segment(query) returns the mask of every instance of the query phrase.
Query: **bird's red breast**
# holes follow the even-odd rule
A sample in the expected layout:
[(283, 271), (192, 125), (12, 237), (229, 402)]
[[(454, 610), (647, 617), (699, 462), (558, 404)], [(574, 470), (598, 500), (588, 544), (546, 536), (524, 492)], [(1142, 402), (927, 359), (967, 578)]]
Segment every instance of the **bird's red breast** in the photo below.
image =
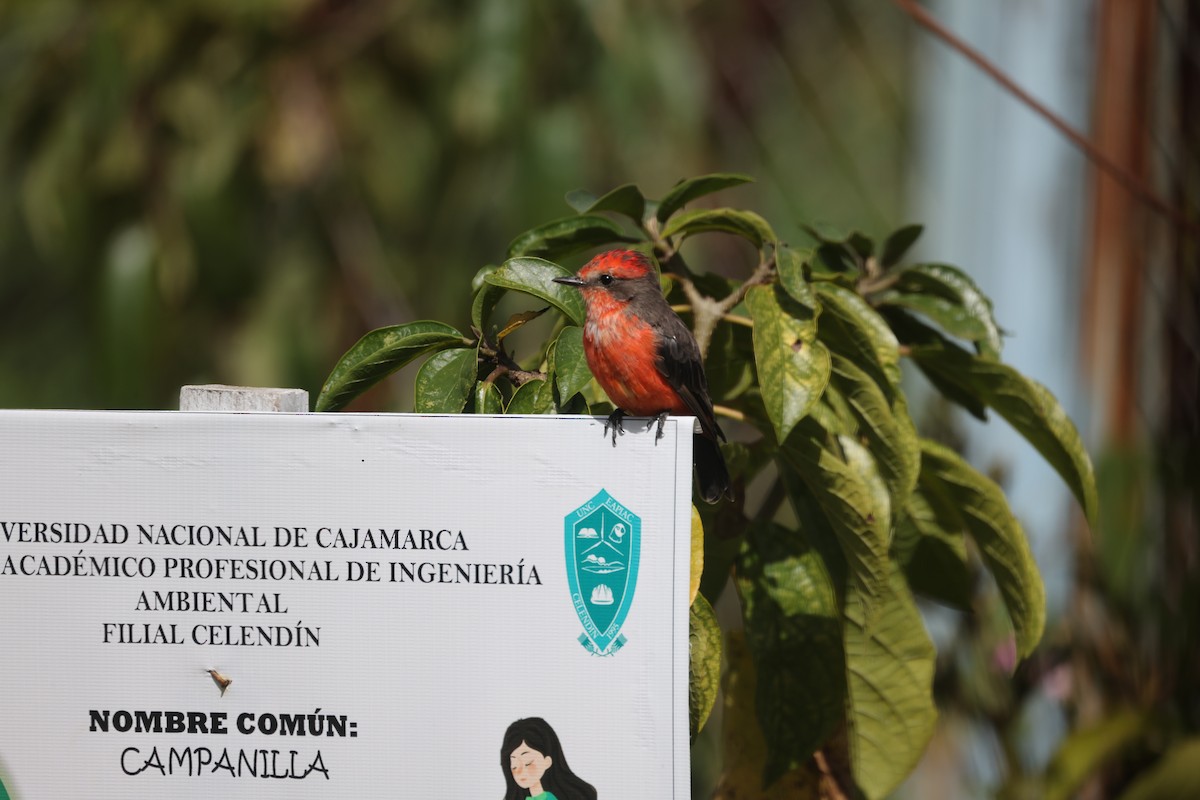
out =
[(690, 413), (679, 394), (666, 382), (656, 363), (659, 343), (656, 331), (633, 312), (604, 295), (591, 303), (583, 337), (584, 351), (591, 371), (614, 405), (636, 416), (653, 416), (664, 411), (682, 415)]

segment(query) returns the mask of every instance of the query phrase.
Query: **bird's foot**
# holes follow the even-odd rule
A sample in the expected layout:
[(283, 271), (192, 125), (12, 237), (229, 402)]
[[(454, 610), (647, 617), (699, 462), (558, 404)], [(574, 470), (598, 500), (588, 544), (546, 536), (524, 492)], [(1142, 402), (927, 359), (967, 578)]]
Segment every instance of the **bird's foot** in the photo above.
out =
[(657, 420), (657, 429), (655, 439), (656, 444), (664, 435), (664, 425), (669, 413), (670, 412), (664, 411), (656, 415), (655, 419)]
[(623, 425), (624, 411), (618, 408), (609, 415), (604, 426), (604, 434), (607, 435), (611, 427), (612, 444), (615, 448), (618, 434), (623, 436), (625, 433)]

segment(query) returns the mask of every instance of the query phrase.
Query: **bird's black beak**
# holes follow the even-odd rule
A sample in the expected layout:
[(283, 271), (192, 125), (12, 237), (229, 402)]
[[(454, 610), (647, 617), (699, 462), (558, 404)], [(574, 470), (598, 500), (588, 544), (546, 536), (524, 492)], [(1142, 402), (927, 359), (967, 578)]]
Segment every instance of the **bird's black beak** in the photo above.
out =
[(576, 287), (581, 287), (586, 285), (586, 281), (575, 276), (569, 276), (567, 277), (560, 277), (552, 278), (553, 282)]

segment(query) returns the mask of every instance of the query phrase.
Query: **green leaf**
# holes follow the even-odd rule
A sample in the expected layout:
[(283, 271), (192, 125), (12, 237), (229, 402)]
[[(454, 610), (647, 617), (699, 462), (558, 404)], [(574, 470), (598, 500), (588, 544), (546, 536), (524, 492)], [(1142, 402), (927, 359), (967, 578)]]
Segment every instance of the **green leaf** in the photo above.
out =
[(813, 273), (814, 279), (835, 282), (848, 288), (854, 288), (863, 269), (863, 265), (853, 250), (845, 245), (837, 244), (820, 244), (813, 250), (813, 255), (808, 262)]
[(593, 194), (580, 189), (567, 194), (567, 201), (578, 213), (585, 214), (604, 211), (620, 213), (641, 224), (645, 210), (645, 198), (636, 185), (628, 184), (616, 188), (598, 198)]
[(886, 269), (898, 263), (923, 232), (923, 225), (913, 224), (899, 228), (888, 236), (883, 245), (880, 257), (881, 266)]
[(505, 290), (497, 286), (487, 284), (474, 295), (471, 314), (473, 326), (482, 333), (485, 332), (490, 321), (491, 315), (503, 294)]
[(829, 353), (817, 339), (817, 311), (815, 307), (806, 307), (797, 302), (778, 285), (752, 287), (746, 295), (746, 306), (754, 320), (753, 343), (763, 399), (779, 442), (786, 440), (797, 423), (808, 414), (819, 399), (829, 380), (831, 366)]
[(827, 433), (810, 418), (800, 423), (780, 451), (783, 461), (803, 482), (835, 537), (844, 556), (849, 573), (848, 585), (856, 588), (855, 597), (864, 607), (863, 620), (871, 620), (877, 611), (879, 599), (886, 589), (889, 562), (888, 551), (890, 509), (879, 504), (879, 494), (873, 487), (873, 465), (856, 458), (853, 466), (835, 452)]
[[(1045, 800), (1070, 800), (1090, 777), (1118, 759), (1133, 746), (1145, 738), (1148, 732), (1149, 720), (1146, 714), (1130, 710), (1118, 711), (1094, 724), (1072, 731), (1062, 742), (1046, 769), (1041, 797)], [(1196, 792), (1166, 795), (1171, 798), (1195, 796), (1200, 790), (1200, 782), (1197, 782)], [(1192, 773), (1196, 772), (1194, 761), (1191, 766)]]
[(550, 370), (553, 373), (560, 403), (565, 403), (574, 395), (584, 390), (592, 380), (592, 374), (588, 366), (583, 347), (583, 330), (575, 326), (568, 326), (562, 330), (552, 346), (551, 356), (549, 360)]
[(525, 293), (549, 303), (559, 310), (574, 324), (582, 325), (585, 318), (584, 304), (579, 289), (552, 282), (555, 277), (567, 277), (572, 274), (561, 266), (539, 258), (514, 258), (507, 261), (497, 270), (484, 278), (490, 285)]
[(878, 299), (882, 304), (906, 307), (922, 314), (953, 336), (973, 342), (981, 354), (993, 359), (998, 359), (1003, 345), (1000, 329), (994, 318), (992, 303), (968, 275), (955, 267), (939, 264), (922, 264), (907, 268), (897, 273), (897, 280), (892, 290), (880, 295)]
[(895, 516), (894, 534), (890, 552), (893, 559), (901, 565), (909, 586), (913, 591), (950, 607), (967, 612), (971, 606), (972, 577), (968, 565), (962, 529), (956, 524), (950, 529), (943, 528), (923, 493), (918, 490), (910, 494), (901, 512)]
[(474, 414), (502, 414), (504, 411), (502, 395), (492, 381), (480, 381), (475, 388), (475, 401)]
[(1200, 769), (1196, 768), (1200, 761), (1200, 737), (1193, 737), (1176, 743), (1164, 756), (1134, 782), (1121, 796), (1120, 800), (1175, 800), (1200, 797)]
[(736, 580), (745, 622), (745, 632), (759, 680), (754, 700), (767, 751), (763, 783), (770, 784), (786, 772), (807, 762), (813, 752), (823, 745), (844, 718), (846, 679), (842, 642), (842, 623), (836, 588), (823, 559), (805, 535), (772, 523), (759, 523), (751, 528), (737, 560)]
[(551, 414), (556, 412), (552, 387), (548, 381), (540, 379), (533, 379), (522, 384), (514, 393), (506, 410), (506, 414)]
[(973, 342), (982, 341), (987, 337), (987, 330), (979, 320), (973, 317), (960, 305), (940, 297), (921, 294), (905, 294), (893, 291), (879, 294), (875, 299), (880, 305), (905, 308), (920, 314), (936, 324), (943, 330), (953, 336)]
[(414, 409), (417, 413), (446, 414), (462, 413), (476, 379), (478, 354), (476, 347), (442, 351), (434, 354), (421, 366), (416, 379), (416, 397)]
[[(728, 800), (819, 800), (822, 777), (813, 760), (806, 756), (768, 788), (763, 785), (763, 775), (773, 772), (767, 765), (767, 746), (761, 724), (756, 716), (755, 699), (760, 696), (757, 674), (748, 645), (741, 631), (729, 631), (726, 640), (726, 661), (728, 665), (723, 688), (721, 736), (722, 772), (713, 797)], [(805, 730), (803, 720), (791, 730)]]
[(451, 326), (431, 321), (418, 321), (378, 329), (367, 333), (341, 357), (327, 379), (316, 401), (315, 410), (319, 412), (340, 410), (356, 397), (387, 376), (424, 354), (467, 344), (461, 333)]
[(568, 191), (564, 197), (567, 204), (575, 211), (580, 214), (587, 213), (598, 200), (598, 196), (592, 191), (580, 188)]
[(879, 386), (891, 404), (900, 392), (899, 342), (886, 321), (859, 296), (853, 291), (828, 282), (814, 283), (822, 310), (822, 317), (819, 332), (820, 339), (832, 350), (842, 355), (866, 372)]
[(687, 203), (701, 196), (753, 181), (751, 177), (745, 175), (728, 173), (715, 173), (680, 181), (659, 201), (655, 214), (660, 223), (664, 222)]
[(916, 484), (920, 468), (920, 448), (916, 428), (902, 403), (902, 395), (897, 394), (893, 407), (879, 386), (869, 375), (843, 356), (835, 353), (832, 357), (831, 381), (855, 422), (859, 433), (877, 462), (879, 470), (897, 506), (902, 506)]
[(861, 267), (863, 262), (874, 253), (874, 242), (866, 235), (856, 230), (847, 232), (822, 225), (802, 225), (802, 229), (822, 245), (818, 249), (832, 255), (832, 251), (841, 251), (842, 255), (836, 260), (845, 260), (846, 264), (852, 263), (856, 269)]
[(722, 652), (722, 632), (714, 611), (703, 595), (696, 595), (690, 607), (689, 624), (689, 720), (690, 737), (693, 741), (706, 722), (715, 702), (720, 685)]
[(836, 435), (856, 435), (858, 431), (858, 423), (846, 400), (831, 381), (823, 393), (820, 401), (811, 410), (811, 416), (820, 426), (830, 433)]
[(473, 277), (471, 283), (471, 288), (472, 292), (479, 292), (486, 284), (486, 277), (497, 270), (500, 266), (493, 264), (489, 264), (479, 269)]
[(818, 309), (818, 304), (811, 283), (805, 273), (804, 266), (812, 253), (803, 253), (786, 246), (780, 246), (776, 251), (776, 265), (780, 283), (788, 294), (799, 303), (809, 308)]
[(777, 241), (777, 237), (766, 220), (753, 212), (724, 208), (717, 209), (700, 209), (681, 213), (671, 219), (661, 233), (662, 238), (666, 239), (676, 236), (689, 237), (702, 232), (722, 232), (734, 234), (748, 240), (757, 248), (761, 249), (765, 243), (773, 243)]
[[(1024, 657), (1030, 654), (1041, 638), (1045, 623), (1045, 598), (1043, 584), (1027, 540), (998, 485), (978, 472), (952, 450), (929, 440), (921, 440), (922, 458), (920, 486), (941, 520), (957, 518), (958, 529), (966, 531), (976, 543), (984, 563), (995, 580), (1014, 627), (1019, 654)], [(954, 525), (942, 524), (952, 530)]]
[(852, 771), (857, 785), (869, 800), (886, 797), (912, 772), (935, 730), (937, 714), (932, 695), (935, 652), (921, 617), (896, 563), (888, 561), (888, 576), (876, 601), (880, 610), (874, 620), (865, 617), (863, 604), (853, 601), (858, 590), (852, 583), (847, 590), (844, 639), (849, 705), (847, 717)]
[(1032, 445), (1061, 476), (1076, 498), (1090, 523), (1094, 523), (1097, 505), (1094, 471), (1080, 434), (1052, 393), (1041, 384), (1026, 377), (1008, 365), (975, 356), (947, 341), (935, 346), (914, 346), (910, 352), (917, 364), (943, 381), (979, 398), (1003, 417)]
[[(907, 312), (895, 306), (882, 306), (879, 311), (891, 327), (900, 342), (911, 348), (918, 346), (944, 347), (960, 349), (931, 327), (923, 323)], [(944, 398), (962, 407), (977, 419), (984, 422), (988, 420), (986, 404), (977, 392), (963, 387), (945, 378), (938, 370), (913, 359), (912, 361)]]
[(508, 249), (508, 255), (510, 259), (524, 256), (528, 257), (557, 258), (591, 248), (613, 243), (622, 243), (639, 241), (625, 235), (620, 227), (610, 219), (596, 215), (581, 215), (552, 221), (525, 232), (511, 242)]
[(689, 594), (689, 602), (694, 602), (700, 588), (704, 566), (704, 549), (705, 537), (703, 524), (701, 516), (697, 508), (693, 505), (691, 516), (690, 571)]

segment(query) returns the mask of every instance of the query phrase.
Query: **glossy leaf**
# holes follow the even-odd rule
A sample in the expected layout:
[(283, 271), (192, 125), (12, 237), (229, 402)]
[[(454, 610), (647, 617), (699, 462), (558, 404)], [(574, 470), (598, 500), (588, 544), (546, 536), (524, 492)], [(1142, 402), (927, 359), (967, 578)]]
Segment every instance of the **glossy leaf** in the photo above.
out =
[(853, 467), (834, 451), (827, 433), (809, 418), (799, 425), (779, 452), (785, 463), (794, 470), (807, 487), (834, 535), (845, 558), (849, 578), (848, 585), (856, 588), (856, 600), (864, 605), (863, 620), (870, 620), (877, 611), (879, 600), (886, 588), (888, 569), (889, 509), (880, 506), (868, 475), (869, 466), (857, 462)]
[(881, 303), (906, 307), (924, 315), (952, 336), (974, 342), (980, 353), (992, 359), (998, 359), (1003, 345), (1000, 329), (995, 321), (991, 302), (968, 275), (955, 267), (939, 264), (922, 264), (907, 268), (897, 274), (897, 280), (892, 289), (878, 297)]
[(482, 333), (486, 332), (491, 321), (492, 314), (496, 306), (505, 293), (506, 289), (486, 283), (486, 279), (480, 289), (475, 292), (472, 303), (471, 317), (473, 326)]
[(830, 267), (836, 262), (845, 267), (861, 268), (863, 264), (874, 252), (874, 242), (866, 235), (856, 230), (848, 232), (821, 225), (801, 225), (802, 229), (820, 243), (818, 249), (825, 258), (829, 259)]
[(736, 564), (736, 578), (745, 624), (745, 633), (757, 671), (755, 706), (767, 749), (763, 782), (770, 784), (787, 772), (800, 766), (827, 740), (844, 718), (846, 681), (842, 643), (842, 622), (835, 585), (820, 554), (803, 534), (772, 523), (761, 523), (750, 529)]
[(689, 724), (690, 736), (693, 741), (709, 717), (719, 691), (722, 661), (722, 631), (713, 609), (703, 595), (696, 595), (690, 607), (689, 620)]
[(418, 372), (416, 380), (416, 396), (414, 408), (416, 413), (447, 414), (462, 413), (476, 380), (477, 368), (477, 352), (476, 347), (441, 351), (429, 357)]
[(503, 399), (497, 387), (491, 381), (481, 381), (476, 384), (475, 391), (475, 397), (474, 414), (500, 414), (504, 413)]
[(882, 267), (889, 268), (898, 263), (919, 237), (923, 231), (923, 225), (913, 224), (901, 227), (889, 235), (881, 248), (880, 261)]
[(900, 564), (910, 588), (916, 593), (965, 612), (970, 610), (973, 580), (969, 570), (963, 532), (957, 524), (952, 523), (949, 529), (943, 527), (923, 493), (918, 490), (910, 494), (902, 509), (894, 517), (895, 525), (891, 551), (892, 558)]
[(861, 478), (870, 498), (869, 511), (876, 519), (878, 525), (889, 537), (892, 524), (892, 508), (893, 498), (887, 483), (882, 477), (878, 462), (869, 450), (855, 436), (839, 435), (836, 440), (847, 466)]
[(754, 181), (750, 176), (728, 173), (714, 173), (681, 181), (674, 186), (659, 202), (654, 214), (660, 223), (664, 222), (677, 211), (696, 198), (728, 188)]
[[(937, 331), (898, 306), (880, 306), (880, 312), (901, 342), (910, 349), (921, 346), (960, 349)], [(934, 365), (926, 365), (915, 358), (911, 360), (944, 398), (962, 407), (973, 416), (983, 422), (988, 420), (986, 403), (978, 393), (945, 378)]]
[(493, 264), (489, 264), (479, 269), (473, 277), (471, 283), (471, 292), (476, 293), (486, 285), (486, 276), (497, 270), (500, 266)]
[(336, 411), (384, 378), (424, 354), (467, 344), (460, 332), (446, 324), (430, 321), (419, 321), (374, 330), (365, 335), (341, 357), (324, 384), (315, 404), (315, 411)]
[(844, 642), (848, 693), (848, 726), (852, 772), (856, 783), (869, 800), (887, 797), (909, 774), (918, 762), (935, 729), (937, 713), (932, 694), (935, 653), (920, 614), (896, 564), (888, 560), (888, 576), (876, 601), (880, 610), (873, 620), (864, 616), (864, 604), (855, 601), (856, 588), (852, 583), (847, 589)]
[(791, 297), (801, 304), (809, 308), (818, 309), (818, 305), (813, 288), (805, 272), (804, 266), (811, 253), (805, 253), (786, 246), (780, 246), (776, 251), (776, 265), (780, 284)]
[(533, 379), (522, 384), (514, 393), (506, 409), (506, 414), (551, 414), (556, 412), (552, 387), (548, 381), (540, 379)]
[(936, 511), (944, 518), (955, 514), (960, 525), (975, 541), (985, 565), (994, 578), (1014, 627), (1019, 655), (1028, 656), (1040, 640), (1045, 624), (1045, 598), (1043, 584), (1025, 534), (1011, 511), (1000, 487), (974, 469), (960, 456), (948, 448), (928, 440), (922, 440), (922, 462), (920, 484)]
[(549, 371), (553, 372), (559, 403), (565, 403), (574, 395), (584, 390), (592, 381), (592, 374), (587, 363), (583, 347), (583, 333), (581, 327), (569, 326), (562, 330), (552, 346)]
[(876, 296), (875, 301), (881, 305), (904, 308), (919, 314), (936, 324), (940, 329), (957, 338), (972, 342), (985, 341), (989, 335), (985, 324), (972, 315), (960, 304), (935, 295), (887, 291)]
[(808, 414), (819, 399), (830, 378), (830, 357), (828, 351), (817, 339), (816, 309), (800, 305), (778, 285), (752, 287), (746, 297), (746, 306), (754, 320), (753, 345), (763, 399), (778, 441), (785, 441), (797, 423)]
[(487, 275), (485, 279), (492, 286), (523, 292), (549, 303), (559, 310), (574, 324), (582, 326), (585, 316), (583, 300), (577, 288), (552, 282), (555, 277), (567, 277), (572, 274), (561, 266), (539, 258), (514, 258), (507, 261), (497, 270)]
[(618, 224), (607, 218), (596, 215), (582, 215), (552, 221), (525, 232), (511, 242), (508, 249), (509, 259), (522, 257), (557, 258), (601, 245), (638, 241), (627, 237)]
[(599, 197), (589, 192), (578, 190), (568, 193), (566, 202), (581, 214), (587, 214), (604, 211), (609, 211), (622, 214), (641, 224), (645, 210), (645, 198), (635, 184), (627, 184), (618, 187)]
[(1097, 504), (1095, 480), (1092, 464), (1078, 431), (1057, 400), (1043, 385), (1024, 376), (1010, 366), (971, 354), (951, 343), (944, 342), (935, 347), (914, 347), (911, 351), (913, 359), (927, 371), (938, 375), (939, 379), (979, 398), (1003, 417), (1032, 445), (1061, 476), (1076, 498), (1090, 522), (1094, 522)]
[(665, 239), (677, 236), (686, 238), (699, 233), (710, 232), (722, 232), (737, 235), (747, 240), (757, 248), (762, 248), (764, 244), (777, 242), (777, 237), (766, 220), (753, 212), (725, 208), (701, 209), (681, 213), (672, 218), (660, 235)]
[(819, 333), (821, 340), (834, 350), (868, 373), (884, 393), (890, 405), (900, 391), (899, 342), (886, 321), (859, 296), (853, 291), (828, 282), (818, 282), (814, 284), (822, 309), (822, 317)]
[(879, 471), (897, 505), (903, 505), (908, 495), (916, 485), (920, 467), (920, 448), (916, 428), (905, 408), (900, 407), (900, 395), (896, 395), (895, 410), (879, 386), (867, 373), (839, 354), (833, 354), (832, 359), (831, 383), (837, 390), (838, 397), (844, 400), (847, 410), (857, 424), (857, 430), (877, 462)]

